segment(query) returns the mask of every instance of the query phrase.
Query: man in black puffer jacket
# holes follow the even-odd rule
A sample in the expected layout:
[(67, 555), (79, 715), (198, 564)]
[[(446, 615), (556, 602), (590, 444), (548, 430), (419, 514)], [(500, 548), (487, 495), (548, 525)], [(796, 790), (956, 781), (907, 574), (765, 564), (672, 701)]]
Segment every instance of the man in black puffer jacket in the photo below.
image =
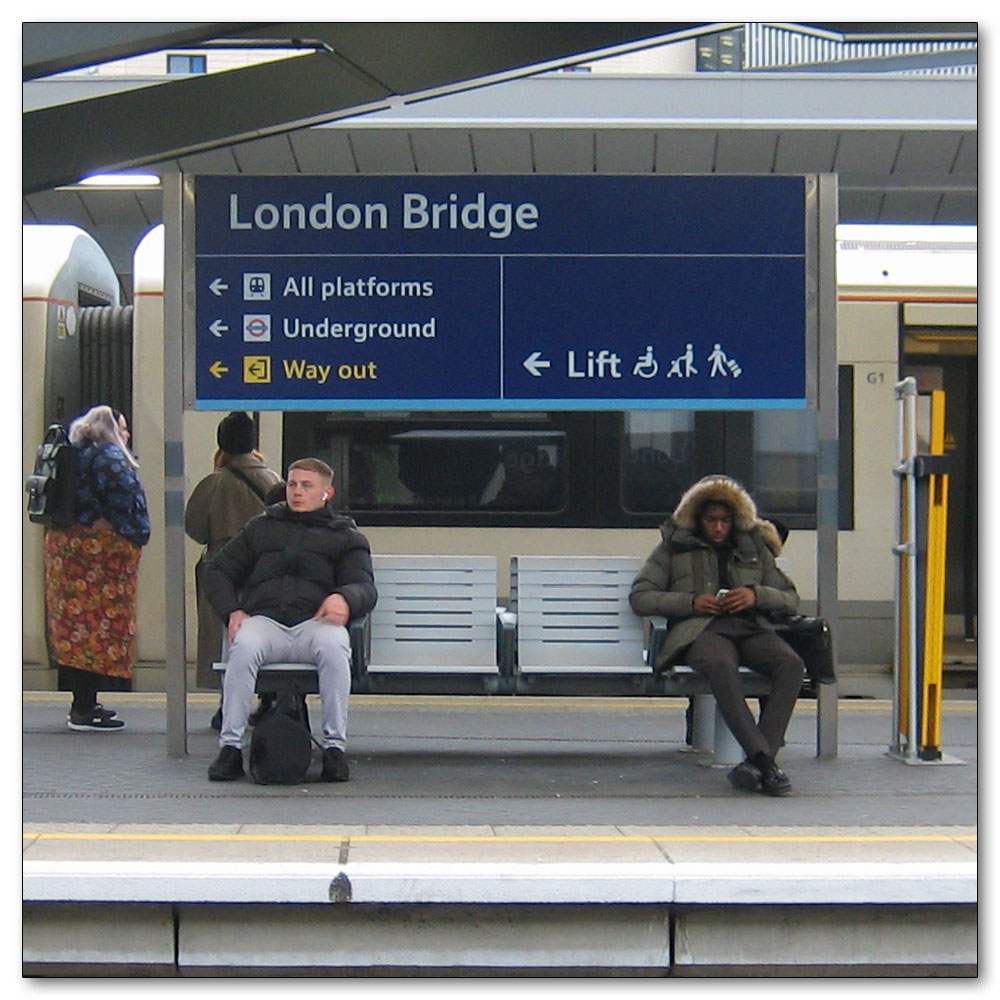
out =
[(348, 702), (350, 691), (350, 644), (346, 626), (351, 618), (370, 612), (377, 600), (369, 543), (350, 518), (334, 512), (327, 504), (334, 494), (331, 467), (315, 458), (304, 458), (289, 465), (285, 501), (272, 505), (250, 521), (203, 569), (203, 585), (208, 601), (226, 624), (231, 645), (224, 682), (220, 753), (208, 770), (209, 780), (233, 780), (243, 776), (242, 739), (253, 701), (258, 669), (267, 662), (316, 662), (323, 713), (323, 781), (346, 781), (350, 777), (345, 755)]

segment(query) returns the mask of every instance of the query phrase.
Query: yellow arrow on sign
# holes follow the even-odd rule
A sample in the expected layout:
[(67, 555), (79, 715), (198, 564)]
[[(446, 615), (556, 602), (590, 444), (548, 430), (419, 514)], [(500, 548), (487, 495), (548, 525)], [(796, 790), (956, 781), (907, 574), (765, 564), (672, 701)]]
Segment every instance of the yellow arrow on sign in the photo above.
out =
[(228, 367), (224, 366), (221, 361), (216, 361), (209, 369), (210, 373), (214, 375), (217, 378), (221, 378), (223, 374), (229, 371)]

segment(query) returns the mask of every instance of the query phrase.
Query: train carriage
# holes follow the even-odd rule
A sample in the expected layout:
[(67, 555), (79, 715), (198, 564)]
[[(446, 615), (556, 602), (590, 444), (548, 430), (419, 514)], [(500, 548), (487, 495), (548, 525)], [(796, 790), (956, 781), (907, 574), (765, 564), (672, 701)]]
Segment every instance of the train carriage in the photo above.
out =
[[(807, 606), (816, 599), (816, 411), (398, 412), (259, 412), (260, 448), (275, 468), (310, 453), (326, 460), (336, 471), (339, 503), (353, 514), (380, 553), (494, 554), (499, 562), (498, 592), (503, 600), (511, 555), (573, 554), (645, 556), (657, 539), (656, 529), (689, 483), (710, 471), (734, 475), (753, 492), (762, 511), (790, 527), (785, 560)], [(948, 451), (952, 457), (947, 602), (949, 633), (974, 637), (977, 606), (977, 248), (975, 227), (842, 227), (838, 227), (839, 546), (839, 655), (842, 692), (872, 693), (891, 671), (894, 591), (895, 382), (915, 374), (922, 390), (944, 389), (947, 395)], [(163, 498), (163, 228), (153, 228), (137, 247), (129, 313), (123, 315), (112, 274), (102, 282), (84, 273), (101, 251), (78, 229), (68, 241), (67, 227), (27, 226), (25, 230), (24, 326), (25, 358), (46, 377), (23, 398), (25, 476), (46, 424), (109, 398), (129, 414), (155, 529), (140, 569), (138, 685), (158, 686), (165, 645), (164, 599)], [(118, 310), (116, 324), (131, 328), (128, 362), (116, 361), (112, 381), (84, 381), (85, 364), (60, 352), (97, 307)], [(41, 603), (40, 530), (24, 520), (24, 670), (37, 672), (35, 686), (48, 686)], [(210, 470), (218, 412), (184, 413), (185, 476), (187, 492)], [(196, 634), (192, 584), (187, 627), (190, 660)], [(191, 581), (198, 546), (187, 543)], [(107, 368), (111, 355), (93, 354)]]

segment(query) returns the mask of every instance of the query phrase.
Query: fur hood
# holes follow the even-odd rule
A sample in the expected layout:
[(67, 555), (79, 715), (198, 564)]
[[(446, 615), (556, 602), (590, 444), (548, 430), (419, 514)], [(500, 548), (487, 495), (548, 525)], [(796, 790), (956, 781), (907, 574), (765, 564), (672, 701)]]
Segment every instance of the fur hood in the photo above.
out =
[(778, 531), (772, 523), (760, 517), (753, 499), (739, 483), (729, 477), (719, 474), (714, 474), (703, 478), (691, 486), (682, 496), (672, 516), (673, 524), (692, 533), (696, 532), (698, 512), (707, 501), (718, 501), (726, 504), (733, 510), (735, 530), (749, 532), (756, 528), (760, 531), (764, 541), (776, 557), (782, 552), (782, 544)]

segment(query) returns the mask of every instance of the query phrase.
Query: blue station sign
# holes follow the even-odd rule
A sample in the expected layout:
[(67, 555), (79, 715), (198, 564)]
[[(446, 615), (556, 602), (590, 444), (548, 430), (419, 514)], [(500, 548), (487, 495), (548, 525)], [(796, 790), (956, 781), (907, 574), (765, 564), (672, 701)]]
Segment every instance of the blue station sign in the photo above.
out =
[(488, 409), (791, 408), (808, 406), (806, 375), (811, 269), (807, 260), (807, 178), (798, 176), (539, 176), (441, 177), (200, 176), (194, 179), (194, 407), (201, 409)]

